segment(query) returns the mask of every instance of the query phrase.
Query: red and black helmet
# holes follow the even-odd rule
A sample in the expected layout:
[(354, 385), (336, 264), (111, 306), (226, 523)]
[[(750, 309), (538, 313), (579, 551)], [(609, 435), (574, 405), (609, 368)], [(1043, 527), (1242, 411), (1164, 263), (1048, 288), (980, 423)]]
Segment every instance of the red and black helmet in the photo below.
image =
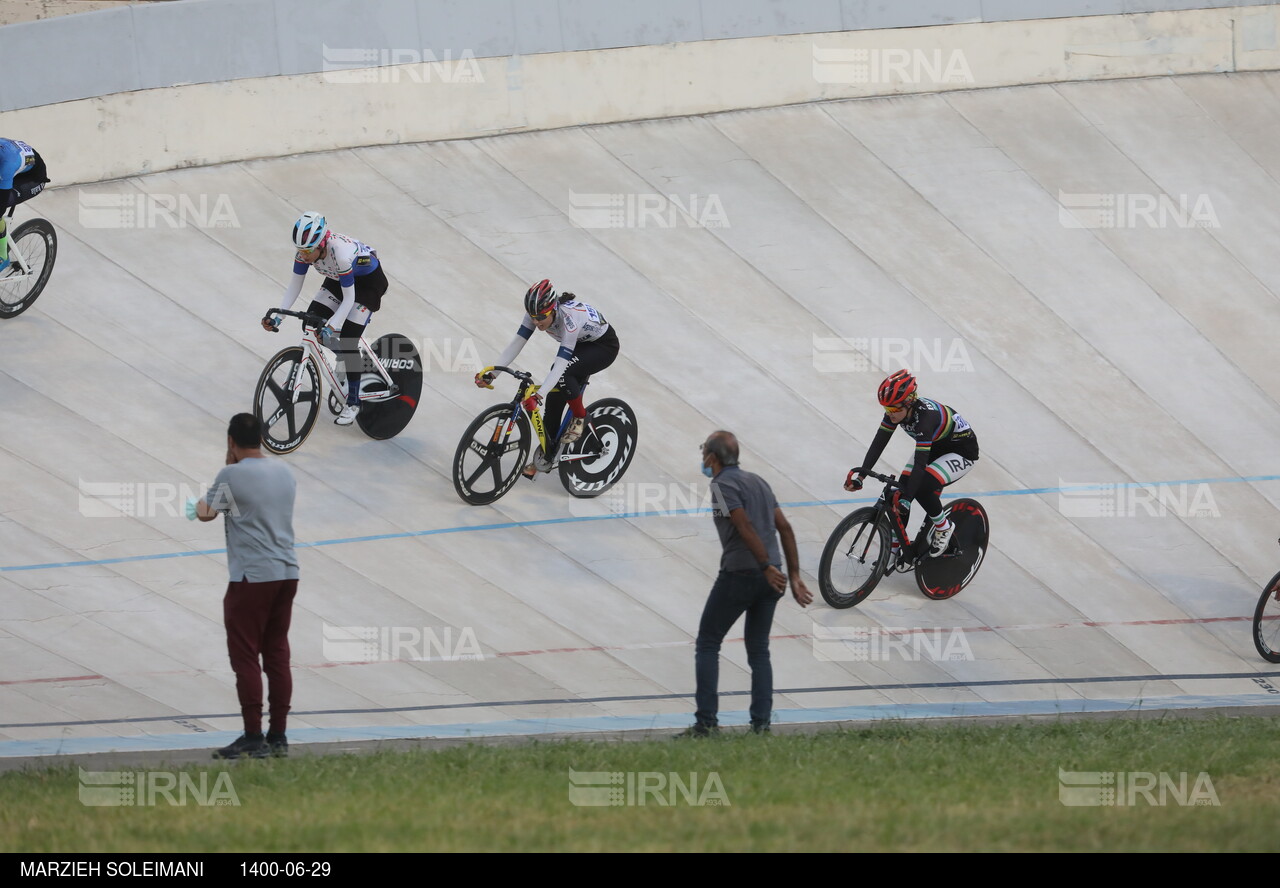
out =
[(557, 295), (549, 280), (544, 280), (530, 287), (524, 296), (524, 305), (526, 313), (532, 317), (538, 317), (544, 315), (556, 305)]
[(917, 379), (907, 370), (903, 369), (896, 372), (883, 381), (878, 390), (879, 403), (887, 409), (896, 409), (904, 406), (916, 397), (917, 389)]

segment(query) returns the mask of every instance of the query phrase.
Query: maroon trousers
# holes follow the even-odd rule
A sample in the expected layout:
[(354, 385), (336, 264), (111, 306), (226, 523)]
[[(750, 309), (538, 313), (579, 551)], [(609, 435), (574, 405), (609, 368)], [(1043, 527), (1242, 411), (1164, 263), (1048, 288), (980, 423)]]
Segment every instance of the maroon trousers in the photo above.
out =
[(292, 605), (299, 584), (297, 579), (255, 583), (243, 581), (229, 583), (224, 600), (224, 617), (230, 661), (236, 677), (236, 688), (247, 734), (261, 733), (263, 694), (262, 672), (267, 674), (269, 691), (269, 730), (284, 735), (292, 692), (288, 635)]

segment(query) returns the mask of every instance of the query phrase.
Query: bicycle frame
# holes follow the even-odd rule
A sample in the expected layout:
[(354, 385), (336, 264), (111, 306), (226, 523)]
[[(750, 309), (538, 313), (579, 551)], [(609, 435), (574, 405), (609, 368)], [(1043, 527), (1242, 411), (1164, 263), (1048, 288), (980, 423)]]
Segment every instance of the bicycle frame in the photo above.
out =
[[(905, 524), (897, 507), (902, 482), (893, 475), (884, 475), (874, 472), (868, 472), (866, 476), (884, 482), (885, 489), (874, 505), (875, 515), (875, 523), (886, 520), (891, 530), (898, 538), (900, 544), (895, 562), (886, 569), (886, 573), (913, 569), (920, 562), (922, 555), (915, 554), (916, 541), (912, 541), (907, 534)], [(926, 530), (922, 526), (922, 533)]]
[[(312, 359), (322, 375), (322, 379), (328, 381), (328, 392), (341, 392), (345, 400), (346, 393), (334, 367), (330, 366), (318, 338), (317, 329), (327, 321), (315, 314), (277, 309), (272, 309), (267, 315), (278, 314), (299, 317), (303, 322), (303, 335), (301, 345), (305, 357), (293, 369), (288, 385), (292, 393), (292, 401), (296, 403), (303, 386), (302, 366), (308, 358)], [(361, 391), (359, 397), (361, 401), (378, 401), (385, 400), (397, 394), (397, 387), (362, 335), (357, 342), (360, 356), (373, 366), (387, 386), (387, 391), (370, 393)]]
[[(32, 274), (16, 242), (12, 239), (11, 234), (14, 227), (14, 221), (11, 217), (5, 233), (8, 249), (8, 255), (11, 265), (4, 275), (3, 280), (12, 281)], [(9, 269), (18, 269), (13, 272)]]
[[(524, 402), (538, 390), (531, 374), (500, 366), (491, 366), (483, 369), (480, 373), (504, 372), (516, 377), (522, 383), (511, 403), (513, 411), (505, 426), (495, 426), (494, 435), (491, 443), (505, 442), (510, 436), (521, 414), (528, 415), (544, 455), (548, 454), (548, 443), (543, 412), (540, 408), (536, 408), (531, 412), (524, 409)], [(557, 454), (553, 457), (547, 457), (551, 468), (556, 468), (560, 463), (578, 461), (595, 457), (596, 453)], [(572, 418), (567, 414), (561, 421), (560, 435)], [(589, 431), (593, 431), (593, 427), (584, 431), (584, 439)]]

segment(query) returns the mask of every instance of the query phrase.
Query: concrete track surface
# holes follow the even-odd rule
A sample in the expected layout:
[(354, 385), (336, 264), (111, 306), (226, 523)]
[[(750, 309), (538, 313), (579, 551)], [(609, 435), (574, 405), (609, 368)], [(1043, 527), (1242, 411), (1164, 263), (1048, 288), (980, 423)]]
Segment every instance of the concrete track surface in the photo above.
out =
[[(0, 757), (207, 748), (234, 738), (241, 726), (220, 618), (226, 574), (222, 529), (181, 518), (181, 492), (203, 488), (222, 464), (226, 419), (247, 408), (265, 360), (297, 337), (296, 321), (272, 337), (257, 325), (291, 273), (287, 229), (300, 210), (321, 209), (335, 228), (376, 246), (392, 283), (370, 338), (395, 330), (418, 342), (427, 369), (419, 412), (401, 436), (380, 442), (322, 420), (290, 462), (299, 482), (296, 526), (303, 576), (293, 622), (294, 743), (673, 729), (692, 720), (693, 636), (719, 557), (696, 447), (716, 427), (740, 435), (743, 466), (769, 480), (796, 529), (810, 589), (827, 534), (864, 497), (840, 489), (877, 429), (876, 384), (904, 362), (919, 373), (924, 394), (956, 407), (978, 432), (983, 458), (952, 491), (984, 502), (993, 531), (984, 566), (971, 586), (950, 601), (925, 600), (910, 577), (890, 576), (856, 609), (780, 604), (772, 640), (778, 723), (1271, 705), (1277, 672), (1254, 653), (1249, 622), (1260, 585), (1280, 567), (1276, 442), (1280, 440), (1280, 382), (1270, 352), (1280, 337), (1280, 73), (1055, 85), (845, 102), (255, 161), (50, 191), (18, 212), (53, 220), (61, 247), (50, 286), (28, 313), (0, 324), (0, 474), (5, 479), (0, 528)], [(454, 494), (450, 465), (460, 434), (474, 414), (511, 393), (477, 391), (471, 374), (494, 359), (517, 327), (524, 288), (544, 276), (601, 308), (620, 333), (623, 354), (587, 397), (624, 397), (639, 414), (640, 450), (621, 487), (596, 500), (572, 500), (553, 476), (519, 484), (494, 506), (468, 507)], [(723, 723), (744, 723), (749, 681), (739, 624), (723, 651)], [(336, 651), (332, 627), (367, 627), (384, 642), (365, 657)], [(539, 333), (518, 362), (541, 375), (555, 351)], [(112, 485), (136, 485), (112, 517), (97, 517)], [(879, 468), (898, 472), (911, 449), (898, 434)], [(115, 217), (91, 196), (118, 195)]]

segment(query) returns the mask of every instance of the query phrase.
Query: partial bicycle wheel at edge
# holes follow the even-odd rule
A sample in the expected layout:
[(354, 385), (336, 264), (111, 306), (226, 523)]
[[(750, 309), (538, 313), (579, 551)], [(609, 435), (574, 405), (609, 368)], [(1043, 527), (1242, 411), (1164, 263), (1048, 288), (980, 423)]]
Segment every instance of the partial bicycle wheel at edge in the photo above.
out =
[[(567, 448), (559, 467), (560, 478), (565, 489), (576, 498), (596, 497), (608, 490), (620, 480), (634, 458), (638, 441), (638, 423), (629, 405), (620, 399), (606, 398), (592, 403), (587, 409), (587, 423), (582, 437)], [(583, 460), (571, 458), (581, 454), (592, 454)]]
[(1277, 598), (1280, 593), (1280, 573), (1277, 573), (1264, 588), (1256, 607), (1252, 623), (1254, 644), (1260, 655), (1270, 663), (1280, 663), (1280, 602)]
[(873, 507), (864, 507), (856, 510), (844, 518), (833, 530), (824, 548), (819, 567), (819, 587), (824, 600), (833, 608), (842, 609), (857, 605), (871, 593), (885, 573), (890, 557), (890, 537), (888, 529), (883, 522), (871, 523), (876, 513)]
[[(259, 378), (254, 397), (254, 411), (262, 427), (262, 444), (271, 453), (281, 455), (293, 452), (305, 441), (314, 426), (320, 410), (320, 397), (321, 385), (319, 373), (312, 360), (308, 359), (299, 366), (303, 359), (303, 350), (299, 345), (281, 350), (269, 361)], [(297, 401), (293, 400), (291, 384), (295, 367), (302, 376)]]
[(457, 448), (453, 462), (453, 479), (456, 492), (467, 504), (480, 505), (492, 503), (505, 494), (520, 476), (528, 458), (531, 447), (531, 431), (528, 418), (523, 413), (513, 424), (511, 404), (499, 404), (488, 409), (475, 418), (464, 433)]
[(17, 277), (2, 277), (8, 272), (0, 272), (0, 320), (15, 317), (30, 307), (42, 292), (51, 274), (57, 255), (57, 237), (52, 225), (47, 219), (30, 219), (18, 226), (9, 237), (16, 244), (31, 274)]
[(916, 568), (915, 573), (918, 587), (925, 596), (933, 600), (945, 600), (957, 594), (971, 582), (982, 564), (989, 541), (989, 520), (982, 505), (973, 499), (957, 499), (949, 507), (949, 517), (955, 527), (947, 552), (935, 558), (926, 555)]

